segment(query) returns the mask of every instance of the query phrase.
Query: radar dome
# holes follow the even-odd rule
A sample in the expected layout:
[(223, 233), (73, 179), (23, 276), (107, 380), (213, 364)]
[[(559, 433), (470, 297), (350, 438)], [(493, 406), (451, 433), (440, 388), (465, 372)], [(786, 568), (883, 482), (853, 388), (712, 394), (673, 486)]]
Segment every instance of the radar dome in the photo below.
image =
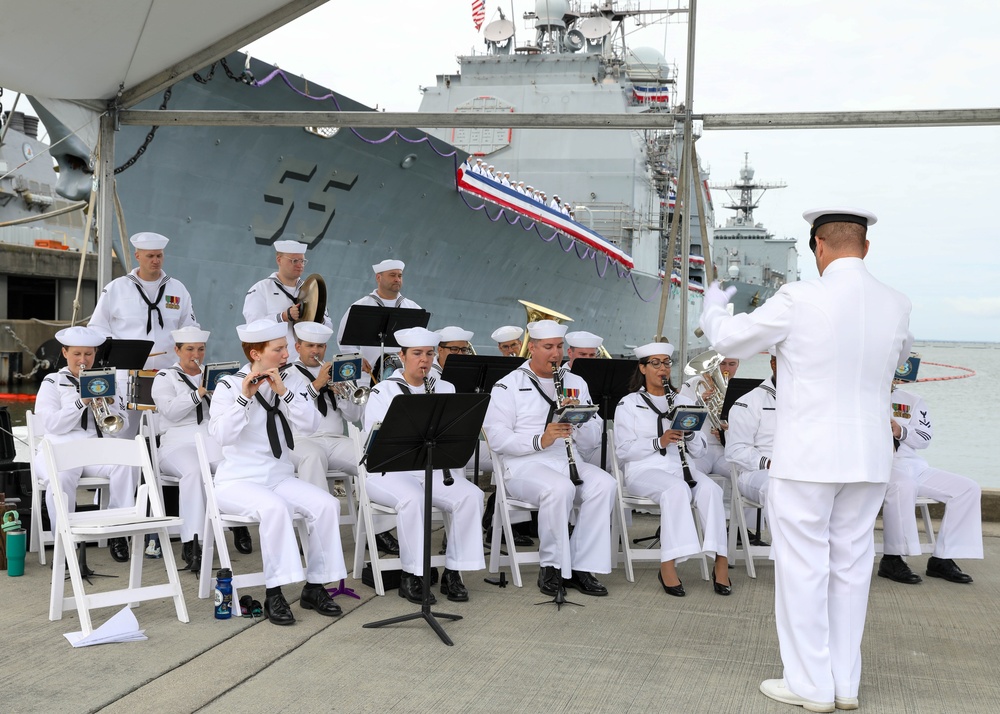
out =
[(568, 0), (536, 0), (535, 5), (536, 27), (552, 26), (565, 27), (563, 19), (565, 15), (569, 14), (569, 4)]
[(626, 68), (630, 77), (634, 79), (643, 79), (647, 81), (668, 81), (670, 77), (670, 67), (661, 52), (652, 47), (641, 47), (630, 50), (626, 59)]

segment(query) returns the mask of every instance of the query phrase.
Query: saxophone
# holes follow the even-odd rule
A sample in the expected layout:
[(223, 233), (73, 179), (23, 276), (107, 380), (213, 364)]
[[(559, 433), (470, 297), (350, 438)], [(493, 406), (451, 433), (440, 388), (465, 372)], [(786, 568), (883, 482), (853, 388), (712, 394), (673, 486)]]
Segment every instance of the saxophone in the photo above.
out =
[[(582, 485), (583, 481), (579, 476), (578, 469), (572, 447), (572, 436), (564, 438), (568, 461), (570, 480), (576, 486)], [(552, 362), (553, 381), (556, 394), (557, 408), (562, 408), (563, 391), (563, 383), (559, 373), (559, 366), (557, 362)]]
[[(423, 382), (426, 394), (434, 394), (434, 388), (435, 380), (425, 375), (423, 378)], [(447, 486), (453, 485), (454, 479), (451, 473), (450, 469), (443, 469), (443, 483)]]

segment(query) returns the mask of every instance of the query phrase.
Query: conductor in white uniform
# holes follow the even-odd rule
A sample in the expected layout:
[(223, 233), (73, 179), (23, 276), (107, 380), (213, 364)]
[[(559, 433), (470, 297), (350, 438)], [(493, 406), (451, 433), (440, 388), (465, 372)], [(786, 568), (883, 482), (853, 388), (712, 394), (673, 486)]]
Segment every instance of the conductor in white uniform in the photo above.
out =
[[(563, 393), (557, 393), (553, 378), (553, 368), (561, 363), (566, 327), (550, 320), (528, 323), (530, 359), (494, 385), (484, 427), (491, 448), (505, 457), (506, 471), (504, 475), (507, 490), (514, 498), (538, 505), (539, 563), (538, 587), (546, 595), (556, 595), (561, 585), (574, 587), (586, 595), (607, 596), (608, 590), (592, 573), (611, 573), (611, 545), (609, 535), (617, 484), (610, 474), (582, 460), (579, 452), (590, 450), (601, 438), (600, 425), (593, 419), (577, 427), (551, 421), (556, 406), (578, 403), (591, 404), (588, 387), (583, 379), (562, 368), (559, 373), (563, 383)], [(571, 480), (565, 440), (571, 436), (574, 442), (574, 456), (582, 484), (575, 486)], [(569, 534), (569, 520), (575, 504), (580, 509), (573, 533)]]
[(857, 708), (861, 666), (861, 646), (874, 553), (873, 526), (889, 480), (893, 454), (892, 432), (887, 417), (894, 371), (907, 358), (912, 340), (909, 330), (910, 300), (869, 275), (862, 260), (868, 252), (867, 227), (875, 222), (876, 216), (865, 210), (834, 208), (806, 212), (819, 279), (788, 283), (751, 314), (730, 315), (725, 307), (735, 290), (712, 285), (705, 295), (701, 326), (714, 348), (724, 354), (744, 359), (775, 344), (781, 392), (777, 394), (776, 430), (768, 502), (775, 572), (775, 612), (784, 678), (763, 681), (760, 690), (769, 698), (821, 712)]
[[(262, 319), (267, 319), (287, 325), (286, 336), (290, 361), (297, 359), (294, 343), (295, 337), (292, 326), (301, 318), (302, 307), (299, 301), (299, 292), (304, 280), (302, 276), (308, 261), (305, 257), (306, 244), (290, 240), (274, 241), (275, 258), (278, 269), (266, 278), (255, 283), (247, 292), (243, 308), (243, 316), (247, 324)], [(326, 310), (324, 314), (316, 319), (331, 328), (332, 322)]]
[[(287, 364), (286, 325), (269, 318), (236, 328), (249, 362), (237, 374), (221, 378), (211, 405), (210, 432), (222, 446), (224, 459), (215, 473), (216, 500), (222, 512), (259, 518), (260, 541), (266, 587), (264, 609), (273, 625), (292, 625), (296, 620), (281, 590), (282, 585), (305, 580), (299, 606), (327, 616), (340, 616), (341, 610), (322, 584), (347, 577), (339, 530), (340, 503), (327, 491), (297, 479), (289, 451), (295, 447), (291, 427), (303, 432), (315, 431), (319, 416), (313, 401), (318, 395), (296, 370), (281, 369)], [(295, 515), (300, 515), (308, 522), (307, 565), (303, 571), (293, 523)]]

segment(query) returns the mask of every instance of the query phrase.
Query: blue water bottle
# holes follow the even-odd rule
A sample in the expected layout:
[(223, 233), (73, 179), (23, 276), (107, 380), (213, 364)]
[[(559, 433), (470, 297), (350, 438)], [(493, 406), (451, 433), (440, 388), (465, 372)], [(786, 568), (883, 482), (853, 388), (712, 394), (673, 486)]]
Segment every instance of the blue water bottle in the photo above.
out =
[(226, 568), (222, 568), (217, 573), (215, 592), (215, 619), (229, 619), (232, 615), (232, 573), (230, 569)]

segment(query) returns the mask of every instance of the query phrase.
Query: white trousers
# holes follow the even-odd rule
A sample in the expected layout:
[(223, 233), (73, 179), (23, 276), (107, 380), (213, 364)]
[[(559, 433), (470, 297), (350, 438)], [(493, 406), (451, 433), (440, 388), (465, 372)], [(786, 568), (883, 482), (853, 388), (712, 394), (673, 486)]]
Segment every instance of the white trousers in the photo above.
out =
[[(739, 489), (743, 497), (755, 501), (765, 507), (762, 516), (762, 531), (767, 511), (766, 506), (769, 477), (769, 469), (744, 472), (739, 475), (737, 480)], [(745, 508), (744, 513), (747, 524), (750, 530), (756, 530), (756, 520), (757, 510), (753, 508)]]
[(921, 554), (915, 511), (916, 497), (930, 497), (945, 504), (945, 511), (933, 553), (935, 557), (957, 559), (969, 558), (983, 559), (983, 547), (981, 517), (981, 488), (977, 483), (966, 477), (928, 466), (922, 459), (899, 459), (894, 462), (883, 508), (884, 550), (885, 554), (914, 556)]
[(886, 483), (822, 483), (771, 479), (768, 495), (768, 513), (775, 566), (775, 610), (778, 639), (787, 689), (811, 701), (826, 702), (857, 696), (861, 672), (861, 644), (865, 622), (874, 553), (873, 527), (886, 490)]
[[(448, 515), (449, 524), (447, 533), (446, 568), (457, 571), (481, 570), (485, 568), (481, 522), (484, 508), (484, 492), (461, 475), (456, 475), (452, 485), (444, 486), (442, 471), (436, 469), (433, 473), (432, 505)], [(402, 570), (417, 576), (423, 576), (424, 502), (425, 498), (423, 478), (406, 472), (390, 472), (383, 474), (369, 474), (366, 483), (366, 490), (371, 501), (397, 510), (396, 528)]]
[(730, 474), (730, 467), (728, 462), (725, 458), (725, 448), (719, 444), (708, 444), (704, 453), (698, 457), (689, 457), (689, 461), (690, 465), (705, 474), (717, 474), (727, 476)]
[[(520, 463), (505, 479), (506, 489), (512, 497), (538, 506), (539, 559), (541, 566), (561, 568), (563, 578), (570, 578), (573, 570), (595, 573), (611, 573), (611, 549), (610, 526), (617, 490), (614, 477), (589, 463), (578, 463), (578, 471), (583, 483), (575, 487), (569, 479), (568, 465), (557, 468), (546, 462)], [(572, 536), (568, 532), (569, 520), (575, 504), (580, 508)]]
[[(699, 471), (692, 469), (692, 476), (697, 484), (693, 489), (684, 481), (683, 476), (658, 468), (649, 468), (629, 473), (625, 478), (626, 489), (631, 494), (655, 500), (660, 507), (660, 522), (661, 562), (680, 560), (702, 552), (714, 553), (725, 557), (728, 553), (725, 511), (723, 501), (723, 490), (714, 480)], [(697, 508), (704, 536), (704, 543), (700, 543), (691, 508), (692, 501)]]
[[(159, 453), (159, 466), (161, 474), (179, 479), (179, 515), (183, 520), (180, 532), (182, 542), (192, 541), (195, 535), (201, 537), (205, 518), (206, 502), (203, 482), (195, 444), (189, 445), (176, 445), (161, 449)], [(221, 460), (221, 449), (217, 448), (208, 450), (218, 452), (218, 458), (209, 464), (213, 474)]]
[(337, 470), (356, 475), (357, 465), (353, 442), (347, 436), (312, 436), (308, 437), (296, 436), (294, 440), (294, 448), (290, 452), (291, 459), (296, 468), (298, 478), (317, 487), (329, 492), (327, 472), (331, 470)]
[[(136, 489), (138, 482), (138, 469), (134, 467), (98, 465), (71, 469), (60, 472), (58, 481), (66, 497), (69, 513), (76, 512), (78, 481), (83, 477), (103, 477), (109, 479), (109, 491), (108, 508), (121, 508), (134, 506)], [(34, 458), (35, 470), (41, 484), (46, 490), (45, 499), (52, 529), (55, 533), (56, 521), (56, 510), (53, 489), (49, 488), (49, 478), (46, 460), (39, 452)]]
[[(266, 587), (276, 587), (304, 580), (310, 583), (323, 584), (345, 578), (346, 572), (339, 529), (340, 503), (328, 492), (292, 477), (281, 480), (271, 487), (246, 481), (227, 481), (216, 485), (216, 497), (220, 510), (225, 513), (259, 518), (260, 544)], [(308, 532), (307, 565), (303, 570), (292, 517), (297, 514), (305, 517)]]

